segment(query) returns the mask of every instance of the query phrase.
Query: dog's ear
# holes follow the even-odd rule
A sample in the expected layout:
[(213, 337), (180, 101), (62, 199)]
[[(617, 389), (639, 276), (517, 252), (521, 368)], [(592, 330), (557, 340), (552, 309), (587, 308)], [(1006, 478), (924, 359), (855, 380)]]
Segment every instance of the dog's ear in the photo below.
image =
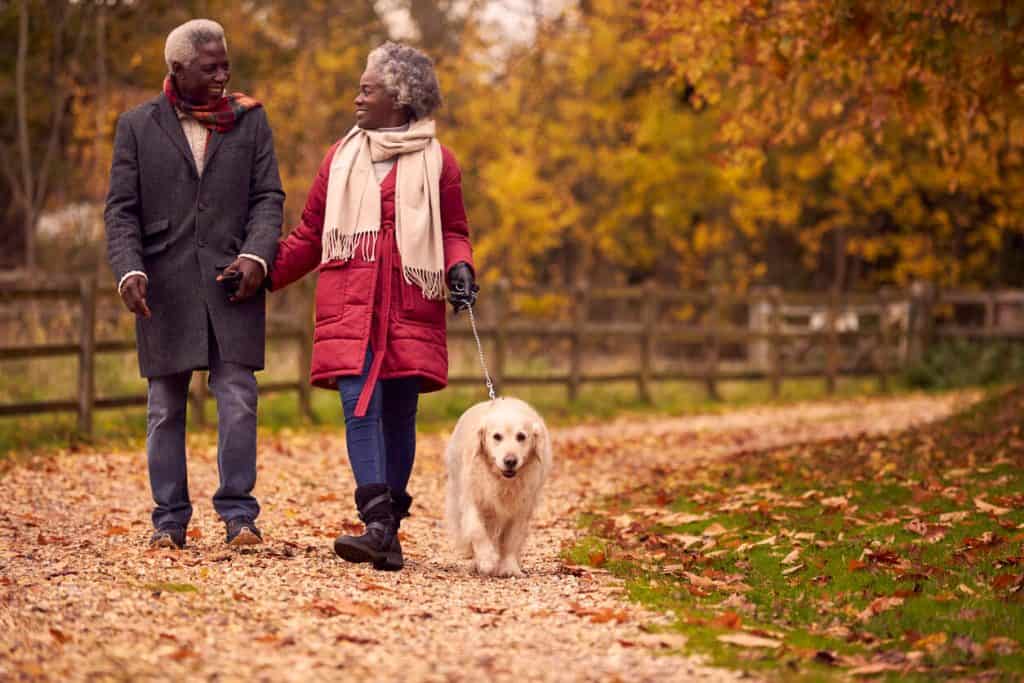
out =
[(478, 434), (478, 443), (477, 456), (486, 457), (488, 453), (487, 450), (487, 438), (488, 428), (485, 422), (479, 427)]
[(536, 457), (539, 461), (541, 458), (541, 450), (543, 447), (542, 441), (543, 437), (543, 426), (538, 422), (533, 422), (527, 427), (530, 435), (530, 448), (529, 455)]

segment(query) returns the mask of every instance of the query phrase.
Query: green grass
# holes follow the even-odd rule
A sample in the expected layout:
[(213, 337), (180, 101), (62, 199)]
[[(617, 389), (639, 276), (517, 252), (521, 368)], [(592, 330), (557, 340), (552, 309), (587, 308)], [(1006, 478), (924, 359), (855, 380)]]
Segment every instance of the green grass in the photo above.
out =
[[(721, 402), (708, 399), (701, 383), (665, 382), (654, 384), (651, 404), (640, 400), (634, 383), (585, 384), (576, 401), (569, 402), (565, 387), (521, 386), (510, 387), (509, 392), (535, 405), (552, 425), (601, 420), (623, 415), (679, 415), (727, 411), (738, 407), (770, 403), (783, 404), (826, 397), (822, 380), (800, 379), (784, 382), (780, 396), (773, 399), (767, 382), (724, 382), (720, 384)], [(81, 447), (138, 448), (145, 438), (145, 409), (141, 407), (94, 411), (94, 436), (86, 441), (76, 435), (77, 418), (72, 412), (34, 416), (0, 417), (0, 459), (34, 451)], [(299, 413), (297, 399), (294, 393), (265, 396), (260, 398), (259, 423), (262, 430), (272, 433), (291, 428), (338, 430), (344, 425), (337, 393), (318, 389), (312, 391), (313, 424), (308, 423)], [(38, 381), (41, 370), (25, 362), (17, 371), (6, 375), (0, 390), (0, 402), (70, 399), (75, 393), (74, 365), (49, 362), (47, 382)], [(487, 398), (482, 380), (479, 387), (458, 386), (421, 396), (418, 423), (420, 431), (426, 433), (449, 429), (468, 407)], [(98, 370), (98, 396), (145, 395), (145, 383), (138, 376), (134, 358), (106, 357), (107, 363)], [(879, 394), (874, 380), (844, 379), (837, 384), (837, 398)], [(293, 379), (296, 371), (286, 365), (258, 375), (260, 382)], [(216, 404), (211, 398), (205, 407), (209, 432), (216, 428)], [(194, 415), (189, 414), (190, 431), (198, 430)]]
[[(665, 483), (608, 500), (582, 520), (589, 533), (566, 551), (567, 560), (579, 564), (598, 564), (625, 578), (631, 598), (677, 614), (675, 628), (689, 637), (689, 648), (724, 666), (753, 669), (781, 680), (834, 680), (842, 670), (859, 664), (903, 661), (910, 670), (886, 673), (888, 680), (935, 680), (980, 673), (1014, 681), (1024, 673), (1024, 549), (1024, 390), (1002, 391), (981, 405), (942, 424), (895, 436), (854, 439), (742, 455), (695, 471), (679, 471)], [(738, 627), (772, 633), (785, 644), (777, 651), (735, 648), (716, 639)], [(665, 500), (664, 513), (687, 512), (707, 516), (687, 524), (666, 527), (646, 510)], [(714, 524), (726, 528), (725, 534), (703, 536), (698, 544), (684, 550), (675, 534), (699, 536)], [(613, 519), (639, 506), (638, 523), (624, 530)], [(1008, 511), (987, 515), (974, 503), (977, 498)], [(840, 668), (819, 661), (825, 657), (846, 658)], [(943, 513), (963, 513), (963, 519), (942, 522)], [(800, 555), (790, 565), (782, 562), (795, 549)], [(872, 604), (886, 609), (867, 611)]]

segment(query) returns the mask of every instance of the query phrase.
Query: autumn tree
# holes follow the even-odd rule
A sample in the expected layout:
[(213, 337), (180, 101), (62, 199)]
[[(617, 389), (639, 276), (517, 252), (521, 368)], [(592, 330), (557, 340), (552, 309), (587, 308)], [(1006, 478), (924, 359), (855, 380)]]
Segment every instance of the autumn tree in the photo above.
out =
[(650, 37), (648, 63), (666, 77), (693, 87), (693, 99), (720, 112), (719, 141), (725, 146), (739, 204), (737, 220), (772, 234), (803, 253), (805, 267), (831, 259), (831, 279), (842, 279), (848, 263), (866, 271), (871, 281), (905, 282), (921, 276), (945, 285), (1021, 283), (1022, 210), (1022, 147), (1024, 140), (1024, 7), (1004, 0), (868, 0), (864, 2), (779, 0), (724, 1), (657, 0), (645, 2), (642, 13)]

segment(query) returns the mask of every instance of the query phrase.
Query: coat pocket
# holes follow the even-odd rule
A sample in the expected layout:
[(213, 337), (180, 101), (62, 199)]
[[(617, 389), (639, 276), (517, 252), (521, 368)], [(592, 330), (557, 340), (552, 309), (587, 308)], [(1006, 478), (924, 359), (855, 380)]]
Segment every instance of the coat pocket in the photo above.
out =
[(344, 264), (327, 263), (321, 266), (316, 287), (315, 300), (315, 316), (317, 324), (330, 321), (338, 318), (344, 313), (347, 283), (350, 269)]
[(169, 245), (170, 241), (168, 231), (170, 226), (168, 218), (147, 223), (142, 229), (142, 252), (144, 256), (152, 255), (160, 252), (166, 249)]
[(406, 283), (402, 272), (398, 270), (397, 275), (398, 299), (401, 312), (401, 318), (407, 322), (426, 325), (433, 327), (443, 327), (445, 323), (445, 300), (429, 300), (424, 297), (421, 288), (415, 285)]

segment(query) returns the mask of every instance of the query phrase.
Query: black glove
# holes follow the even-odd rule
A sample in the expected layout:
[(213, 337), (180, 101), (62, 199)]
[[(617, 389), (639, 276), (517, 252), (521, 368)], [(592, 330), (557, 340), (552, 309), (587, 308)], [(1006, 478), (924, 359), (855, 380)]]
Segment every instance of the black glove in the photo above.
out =
[(473, 272), (466, 262), (458, 262), (448, 271), (449, 301), (453, 308), (453, 312), (456, 313), (469, 307), (475, 305), (479, 288), (475, 283)]

